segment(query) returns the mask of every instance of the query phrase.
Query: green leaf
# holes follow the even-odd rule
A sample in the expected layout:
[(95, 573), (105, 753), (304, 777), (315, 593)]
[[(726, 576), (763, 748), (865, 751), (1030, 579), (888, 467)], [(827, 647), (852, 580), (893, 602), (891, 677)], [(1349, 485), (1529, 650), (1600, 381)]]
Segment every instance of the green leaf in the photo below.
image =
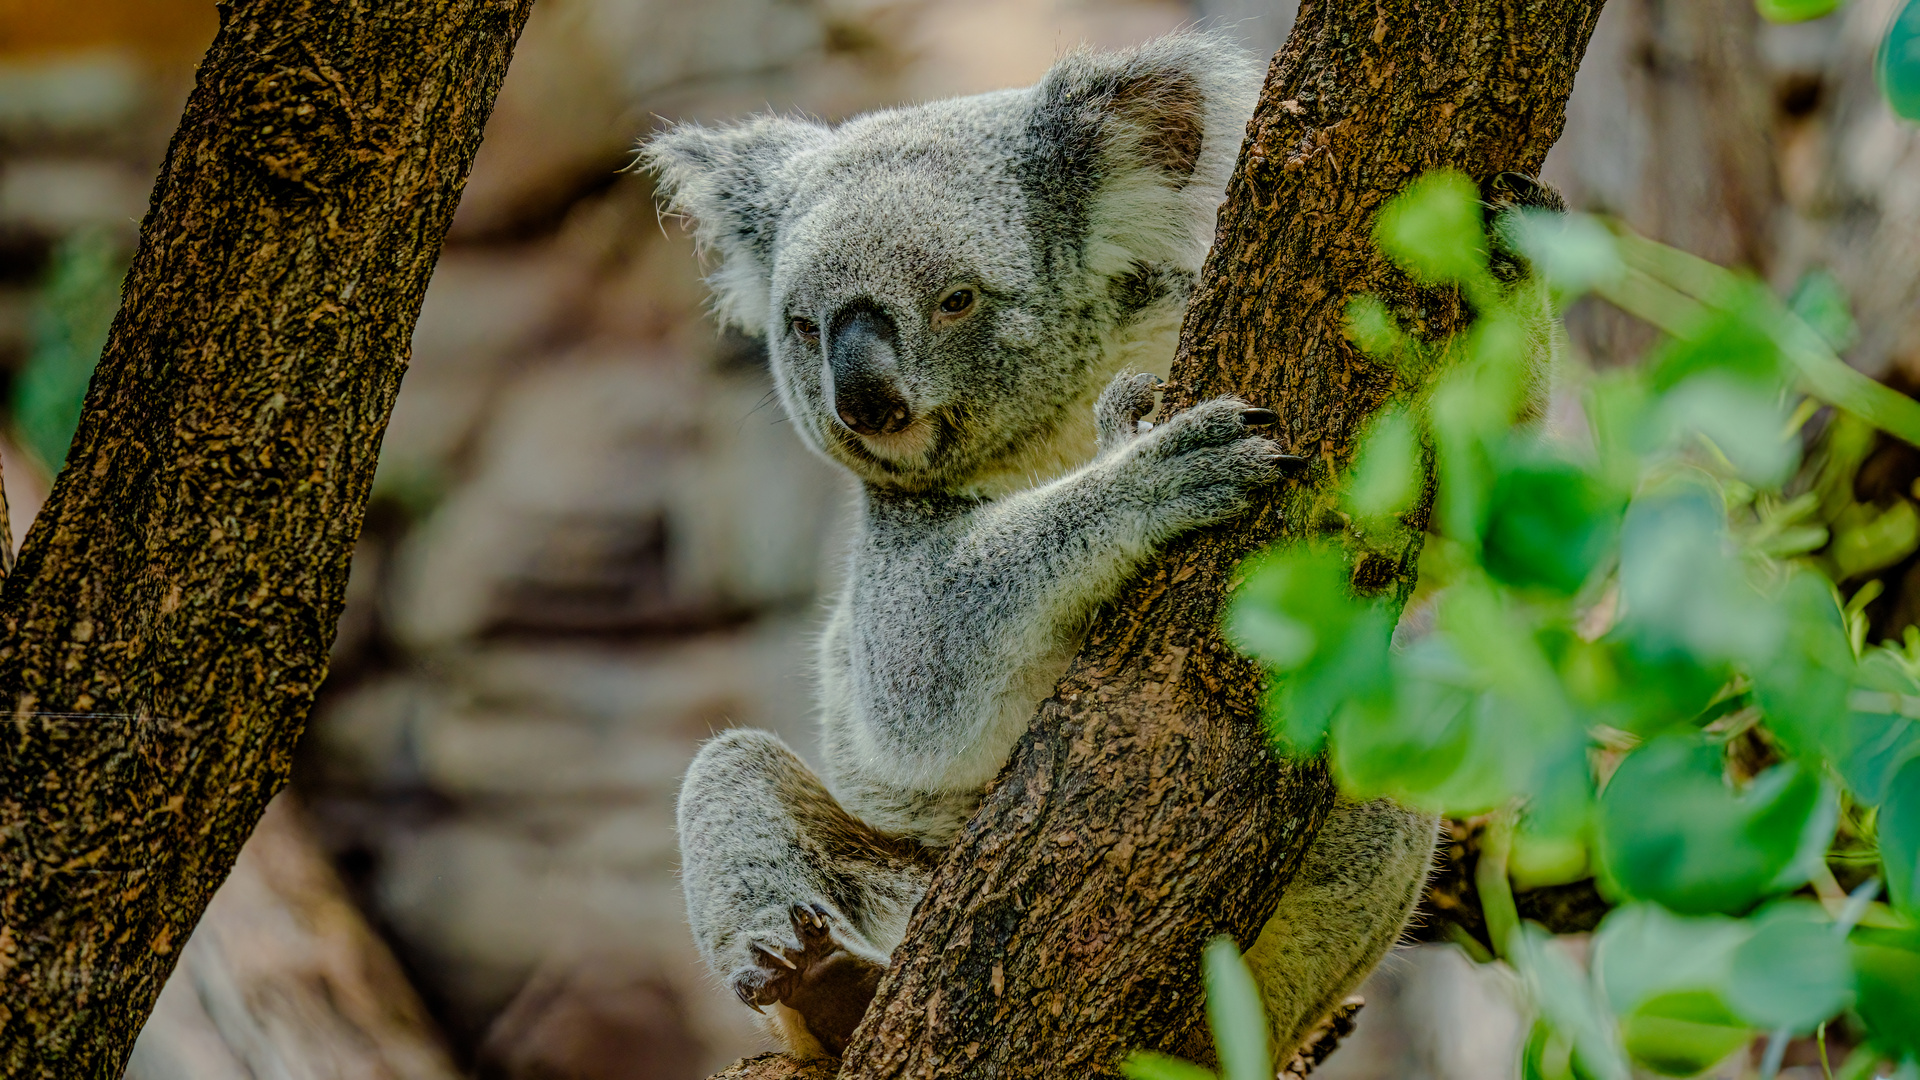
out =
[(1488, 518), (1483, 540), (1483, 562), (1489, 574), (1508, 585), (1543, 588), (1566, 595), (1578, 591), (1602, 559), (1609, 554), (1618, 535), (1626, 500), (1581, 468), (1567, 461), (1539, 457), (1518, 462), (1498, 473), (1488, 497)]
[(1710, 309), (1705, 322), (1691, 333), (1667, 342), (1646, 359), (1649, 384), (1662, 393), (1694, 376), (1711, 373), (1773, 389), (1783, 383), (1791, 367), (1768, 328), (1773, 324), (1773, 300), (1758, 283), (1746, 282), (1735, 302), (1722, 309)]
[(1622, 1019), (1623, 1043), (1628, 1053), (1638, 1063), (1652, 1071), (1666, 1076), (1690, 1076), (1703, 1072), (1752, 1040), (1754, 1032), (1729, 1011), (1716, 994), (1706, 991), (1683, 991), (1660, 995), (1645, 1002)]
[(1268, 726), (1292, 753), (1311, 756), (1323, 749), (1329, 720), (1343, 704), (1385, 694), (1389, 684), (1387, 658), (1393, 623), (1384, 605), (1352, 596), (1345, 558), (1336, 548), (1297, 547), (1263, 555), (1234, 594), (1225, 624), (1230, 638), (1238, 648), (1263, 661), (1279, 675), (1268, 699)]
[(1393, 359), (1409, 341), (1379, 297), (1372, 294), (1363, 294), (1353, 298), (1346, 307), (1348, 335), (1367, 355), (1384, 360)]
[(1270, 1080), (1274, 1070), (1268, 1043), (1267, 1018), (1254, 977), (1233, 940), (1223, 934), (1209, 942), (1203, 956), (1207, 1014), (1225, 1080)]
[(1852, 1004), (1854, 979), (1848, 947), (1824, 912), (1809, 902), (1778, 903), (1757, 919), (1754, 934), (1736, 951), (1724, 994), (1729, 1005), (1754, 1026), (1768, 1030), (1788, 1029), (1805, 1034)]
[(1821, 18), (1837, 10), (1843, 0), (1755, 0), (1756, 9), (1763, 18), (1775, 23), (1796, 23)]
[(1852, 934), (1852, 959), (1857, 981), (1858, 997), (1855, 1010), (1868, 1027), (1870, 1042), (1890, 1054), (1907, 1053), (1920, 1055), (1920, 929), (1886, 930), (1862, 928)]
[(1777, 387), (1767, 386), (1711, 369), (1694, 375), (1668, 390), (1661, 403), (1661, 414), (1675, 443), (1684, 446), (1702, 437), (1732, 465), (1738, 478), (1759, 488), (1776, 488), (1786, 480), (1799, 460), (1798, 442), (1785, 437), (1789, 415)]
[(1594, 944), (1594, 967), (1601, 975), (1607, 998), (1615, 1012), (1625, 1015), (1658, 996), (1684, 991), (1715, 990), (1727, 982), (1736, 952), (1751, 936), (1754, 928), (1748, 922), (1721, 916), (1681, 916), (1653, 903), (1637, 902), (1625, 904), (1608, 913), (1598, 929)]
[(1180, 1059), (1149, 1051), (1134, 1051), (1120, 1063), (1120, 1073), (1131, 1080), (1217, 1080), (1216, 1074), (1210, 1070)]
[(1506, 214), (1501, 222), (1509, 241), (1554, 288), (1567, 295), (1584, 293), (1598, 284), (1616, 281), (1624, 272), (1613, 235), (1590, 215), (1536, 210), (1523, 210)]
[(1621, 538), (1620, 587), (1625, 613), (1617, 631), (1644, 657), (1653, 660), (1681, 651), (1703, 666), (1717, 660), (1769, 658), (1779, 652), (1787, 631), (1782, 615), (1744, 580), (1728, 539), (1725, 507), (1715, 493), (1695, 483), (1674, 483), (1636, 498), (1627, 511)]
[(1831, 791), (1811, 772), (1792, 762), (1770, 768), (1737, 793), (1723, 782), (1720, 748), (1699, 738), (1668, 736), (1647, 743), (1623, 759), (1601, 796), (1598, 849), (1607, 885), (1630, 896), (1653, 900), (1681, 913), (1741, 912), (1765, 896), (1803, 884), (1813, 870), (1837, 819), (1837, 804)]
[(1920, 0), (1908, 0), (1890, 24), (1876, 57), (1876, 73), (1882, 90), (1894, 112), (1905, 119), (1920, 121)]
[(1613, 1019), (1580, 970), (1566, 954), (1553, 944), (1551, 936), (1535, 924), (1523, 923), (1510, 935), (1507, 953), (1522, 976), (1541, 1017), (1571, 1048), (1568, 1072), (1600, 1080), (1627, 1080), (1630, 1074), (1615, 1038)]
[[(1789, 309), (1807, 324), (1834, 350), (1841, 351), (1850, 347), (1858, 338), (1858, 331), (1845, 290), (1831, 271), (1823, 267), (1808, 271), (1798, 282), (1789, 300)], [(1837, 0), (1815, 0), (1815, 2), (1837, 2)]]
[[(1877, 817), (1878, 840), (1890, 898), (1895, 906), (1910, 915), (1920, 916), (1920, 757), (1909, 757), (1889, 782), (1885, 799), (1881, 804)], [(1920, 995), (1920, 984), (1916, 984), (1915, 993)]]
[(33, 314), (31, 353), (13, 388), (13, 416), (27, 448), (51, 474), (61, 469), (75, 432), (95, 365), (106, 342), (120, 299), (120, 286), (127, 264), (115, 241), (105, 233), (85, 231), (63, 240), (53, 251), (45, 290)]
[(1858, 801), (1872, 806), (1884, 802), (1895, 774), (1910, 760), (1920, 756), (1920, 724), (1913, 718), (1920, 715), (1920, 688), (1901, 657), (1885, 647), (1871, 647), (1855, 667), (1855, 683), (1845, 700), (1845, 710), (1829, 723), (1818, 726), (1770, 724), (1802, 756), (1812, 752), (1803, 745), (1809, 743), (1828, 760)]
[(1769, 726), (1796, 755), (1814, 763), (1831, 754), (1837, 736), (1847, 725), (1848, 694), (1857, 669), (1843, 620), (1829, 584), (1818, 575), (1805, 571), (1793, 574), (1780, 589), (1771, 608), (1782, 631), (1775, 650), (1749, 655), (1745, 665), (1753, 680), (1754, 697), (1767, 715)]
[(1359, 463), (1348, 491), (1348, 499), (1357, 517), (1380, 518), (1403, 512), (1412, 504), (1422, 480), (1418, 444), (1411, 420), (1404, 408), (1392, 408), (1381, 413), (1371, 422), (1358, 459)]
[(1421, 176), (1383, 209), (1375, 226), (1375, 238), (1386, 253), (1411, 274), (1426, 283), (1456, 284), (1485, 275), (1488, 252), (1482, 221), (1478, 188), (1466, 175), (1450, 170), (1434, 170)]
[(1854, 578), (1897, 563), (1920, 546), (1920, 514), (1916, 512), (1913, 504), (1903, 499), (1858, 525), (1840, 530), (1833, 538), (1830, 553), (1838, 568), (1840, 579)]

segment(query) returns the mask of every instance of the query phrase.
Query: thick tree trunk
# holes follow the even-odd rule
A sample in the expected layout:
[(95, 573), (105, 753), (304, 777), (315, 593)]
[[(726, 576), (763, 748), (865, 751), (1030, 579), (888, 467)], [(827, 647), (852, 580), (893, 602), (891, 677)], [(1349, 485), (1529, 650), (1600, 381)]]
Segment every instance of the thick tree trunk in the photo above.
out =
[[(1452, 291), (1417, 289), (1378, 254), (1369, 236), (1376, 211), (1424, 170), (1452, 167), (1483, 177), (1505, 170), (1535, 173), (1561, 128), (1565, 103), (1601, 0), (1320, 0), (1303, 4), (1291, 38), (1272, 66), (1230, 189), (1203, 280), (1190, 305), (1174, 372), (1176, 405), (1232, 393), (1281, 413), (1281, 443), (1315, 464), (1251, 521), (1182, 543), (1103, 613), (1070, 671), (938, 873), (844, 1062), (840, 1077), (1043, 1077), (1105, 1075), (1134, 1047), (1195, 1053), (1202, 1012), (1198, 958), (1206, 938), (1225, 931), (1248, 945), (1270, 913), (1333, 798), (1321, 770), (1278, 766), (1263, 749), (1258, 670), (1223, 644), (1215, 625), (1236, 561), (1261, 543), (1341, 531), (1329, 482), (1350, 463), (1365, 418), (1398, 389), (1391, 373), (1365, 359), (1344, 335), (1344, 307), (1355, 294), (1378, 292), (1420, 332), (1438, 339), (1461, 327), (1468, 312)], [(1404, 598), (1412, 583), (1422, 512), (1396, 548), (1356, 551), (1355, 586)], [(816, 1076), (777, 1059), (756, 1059), (729, 1077)]]
[(306, 827), (290, 793), (281, 794), (270, 805), (192, 935), (135, 1046), (124, 1080), (245, 1080), (264, 1076), (287, 1080), (458, 1080), (459, 1074), (418, 997), (390, 951), (367, 924)]
[(160, 174), (116, 324), (95, 375), (68, 462), (0, 595), (0, 697), (12, 708), (0, 738), (0, 1075), (116, 1077), (183, 943), (276, 789), (324, 669), (382, 433), (399, 384), (422, 296), (530, 0), (230, 0)]

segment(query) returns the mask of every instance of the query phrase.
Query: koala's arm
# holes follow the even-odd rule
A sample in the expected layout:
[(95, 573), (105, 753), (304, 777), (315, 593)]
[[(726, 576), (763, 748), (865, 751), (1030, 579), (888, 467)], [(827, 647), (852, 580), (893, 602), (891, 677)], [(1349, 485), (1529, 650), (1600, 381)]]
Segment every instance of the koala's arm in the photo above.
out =
[(1258, 432), (1273, 416), (1228, 398), (1201, 404), (1142, 434), (1137, 419), (1152, 407), (1153, 377), (1128, 375), (1118, 379), (1099, 404), (1102, 452), (1094, 462), (1056, 481), (994, 502), (965, 504), (871, 493), (843, 622), (829, 632), (826, 684), (829, 755), (836, 789), (849, 795), (849, 809), (884, 830), (922, 831), (878, 793), (974, 789), (992, 778), (1071, 654), (1091, 609), (1113, 596), (1130, 572), (1170, 538), (1243, 512), (1258, 489), (1275, 481), (1291, 459)]

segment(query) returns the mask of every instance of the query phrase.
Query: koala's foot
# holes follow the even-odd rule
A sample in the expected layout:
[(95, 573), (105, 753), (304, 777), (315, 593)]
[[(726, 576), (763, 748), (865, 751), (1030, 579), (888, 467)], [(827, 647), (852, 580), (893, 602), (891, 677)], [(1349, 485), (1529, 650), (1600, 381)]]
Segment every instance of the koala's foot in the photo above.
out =
[(1274, 413), (1229, 397), (1201, 403), (1138, 435), (1129, 449), (1130, 464), (1146, 487), (1143, 493), (1165, 519), (1164, 524), (1175, 531), (1224, 521), (1249, 507), (1253, 491), (1277, 481), (1289, 470), (1306, 460), (1282, 451), (1279, 445), (1261, 433), (1279, 420)]
[(729, 981), (739, 999), (759, 1012), (762, 1006), (783, 1006), (797, 1014), (808, 1033), (828, 1055), (840, 1056), (871, 1001), (885, 967), (842, 947), (835, 926), (838, 917), (821, 903), (795, 904), (788, 910), (793, 937), (752, 941), (756, 964), (735, 972)]
[(1095, 406), (1098, 453), (1104, 454), (1130, 441), (1141, 432), (1141, 421), (1158, 407), (1157, 394), (1165, 381), (1150, 373), (1122, 372), (1114, 378), (1102, 392)]

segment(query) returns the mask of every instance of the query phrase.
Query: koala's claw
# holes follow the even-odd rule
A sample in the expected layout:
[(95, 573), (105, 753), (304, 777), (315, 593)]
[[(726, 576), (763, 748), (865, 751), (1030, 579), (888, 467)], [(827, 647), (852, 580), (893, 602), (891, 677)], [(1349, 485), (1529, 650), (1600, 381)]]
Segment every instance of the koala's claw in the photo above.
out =
[(819, 902), (791, 905), (787, 914), (795, 938), (782, 941), (751, 941), (756, 964), (737, 971), (729, 981), (736, 997), (759, 1013), (764, 1005), (781, 1004), (798, 1012), (811, 1033), (831, 1054), (839, 1055), (873, 995), (883, 970), (880, 966), (847, 950), (836, 937), (837, 914)]

